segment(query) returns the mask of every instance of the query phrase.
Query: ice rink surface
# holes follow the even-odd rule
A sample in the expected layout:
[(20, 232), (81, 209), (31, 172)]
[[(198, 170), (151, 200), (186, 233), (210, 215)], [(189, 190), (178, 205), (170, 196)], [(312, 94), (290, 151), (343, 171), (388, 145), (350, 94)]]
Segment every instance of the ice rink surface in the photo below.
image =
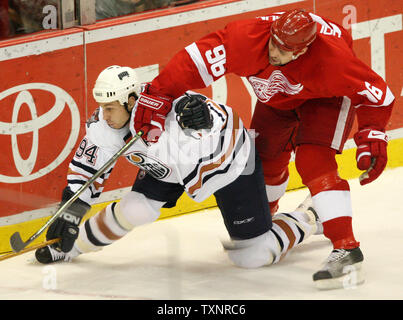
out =
[[(364, 187), (360, 186), (357, 179), (350, 181), (354, 213), (353, 222), (356, 239), (360, 241), (365, 260), (363, 266), (367, 281), (362, 286), (329, 291), (319, 291), (313, 286), (312, 275), (331, 252), (331, 243), (322, 235), (313, 236), (294, 250), (279, 264), (252, 270), (241, 269), (232, 265), (222, 250), (220, 239), (228, 239), (220, 213), (216, 208), (174, 218), (158, 221), (150, 225), (139, 227), (124, 238), (98, 252), (79, 256), (72, 262), (45, 266), (36, 262), (32, 252), (0, 262), (0, 300), (19, 299), (74, 299), (78, 300), (93, 299), (199, 300), (239, 300), (306, 299), (310, 300), (403, 299), (403, 168), (386, 170), (378, 180)], [(292, 211), (307, 195), (307, 188), (287, 193), (280, 203), (280, 212)]]

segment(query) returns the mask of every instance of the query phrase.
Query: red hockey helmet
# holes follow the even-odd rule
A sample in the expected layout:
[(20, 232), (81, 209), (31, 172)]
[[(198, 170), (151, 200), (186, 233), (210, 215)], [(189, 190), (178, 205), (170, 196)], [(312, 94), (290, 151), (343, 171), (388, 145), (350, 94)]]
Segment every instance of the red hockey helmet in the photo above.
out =
[(295, 9), (284, 13), (276, 20), (272, 23), (271, 30), (272, 38), (276, 45), (282, 49), (288, 51), (292, 51), (294, 52), (299, 51), (306, 47), (315, 40), (317, 27), (315, 22), (309, 14), (302, 9)]

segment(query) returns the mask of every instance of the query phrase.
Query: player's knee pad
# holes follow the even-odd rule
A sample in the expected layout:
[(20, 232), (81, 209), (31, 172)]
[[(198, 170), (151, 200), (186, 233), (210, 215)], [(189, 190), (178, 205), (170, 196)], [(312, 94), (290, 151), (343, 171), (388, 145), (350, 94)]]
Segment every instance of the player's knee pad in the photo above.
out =
[(245, 240), (233, 240), (229, 242), (223, 244), (225, 250), (229, 258), (236, 266), (244, 268), (256, 268), (273, 263), (274, 259), (273, 250), (275, 243), (271, 241), (268, 232), (254, 238)]
[(115, 212), (116, 217), (120, 222), (126, 229), (131, 229), (137, 226), (153, 222), (153, 221), (157, 220), (160, 215), (160, 210), (164, 204), (164, 202), (153, 200), (146, 197), (142, 194), (134, 191), (131, 191), (123, 197), (116, 207)]

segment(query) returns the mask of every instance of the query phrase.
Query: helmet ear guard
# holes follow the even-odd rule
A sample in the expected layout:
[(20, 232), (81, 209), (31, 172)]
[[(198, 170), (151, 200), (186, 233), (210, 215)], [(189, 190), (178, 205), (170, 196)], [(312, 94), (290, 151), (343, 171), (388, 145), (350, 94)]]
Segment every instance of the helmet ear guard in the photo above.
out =
[(131, 68), (114, 65), (103, 70), (99, 75), (95, 83), (93, 90), (93, 98), (99, 103), (107, 103), (115, 101), (119, 101), (120, 104), (124, 106), (128, 104), (129, 96), (134, 94), (136, 98), (141, 93), (140, 84), (136, 72)]

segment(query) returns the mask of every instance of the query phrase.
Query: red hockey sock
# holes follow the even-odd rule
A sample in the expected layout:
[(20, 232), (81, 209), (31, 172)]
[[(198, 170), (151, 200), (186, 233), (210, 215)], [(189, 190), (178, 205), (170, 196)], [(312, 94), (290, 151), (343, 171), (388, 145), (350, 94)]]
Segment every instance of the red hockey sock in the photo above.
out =
[[(304, 183), (309, 189), (312, 197), (322, 192), (329, 191), (349, 191), (349, 186), (347, 181), (339, 177), (337, 170), (337, 163), (335, 159), (336, 151), (323, 146), (305, 144), (298, 147), (296, 158), (296, 165)], [(323, 223), (324, 235), (331, 240), (335, 249), (351, 249), (359, 246), (359, 242), (355, 240), (352, 227), (352, 220), (351, 216), (342, 216), (343, 212), (340, 212), (341, 216), (330, 219)]]
[(348, 216), (339, 217), (334, 219), (329, 220), (323, 223), (324, 235), (331, 240), (335, 249), (352, 249), (357, 247), (361, 244), (355, 240), (352, 228), (352, 218)]

